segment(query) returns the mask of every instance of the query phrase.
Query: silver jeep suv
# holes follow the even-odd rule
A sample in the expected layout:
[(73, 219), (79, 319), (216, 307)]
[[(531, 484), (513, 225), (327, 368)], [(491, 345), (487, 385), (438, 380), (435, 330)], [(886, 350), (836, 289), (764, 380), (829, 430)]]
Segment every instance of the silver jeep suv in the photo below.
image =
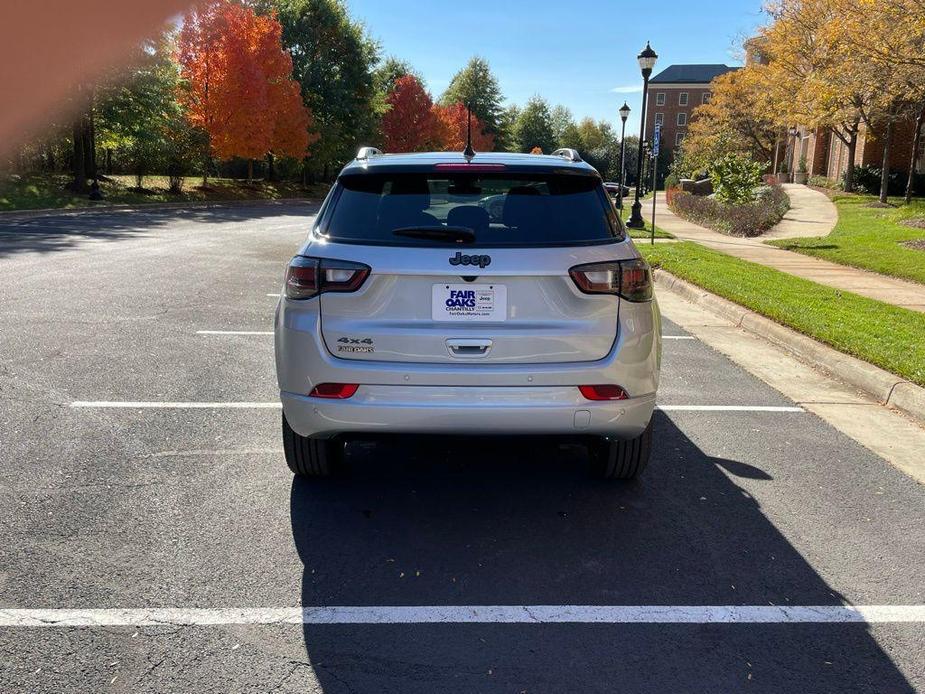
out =
[(289, 264), (275, 322), (276, 367), (283, 409), (283, 439), (287, 464), (297, 475), (324, 476), (338, 469), (348, 437), (375, 434), (457, 434), (556, 435), (584, 441), (597, 474), (612, 478), (634, 478), (648, 462), (661, 353), (660, 320), (649, 267), (629, 239), (598, 174), (572, 150), (559, 150), (551, 155), (422, 153), (386, 155), (365, 147), (344, 169), (321, 207), (308, 240)]

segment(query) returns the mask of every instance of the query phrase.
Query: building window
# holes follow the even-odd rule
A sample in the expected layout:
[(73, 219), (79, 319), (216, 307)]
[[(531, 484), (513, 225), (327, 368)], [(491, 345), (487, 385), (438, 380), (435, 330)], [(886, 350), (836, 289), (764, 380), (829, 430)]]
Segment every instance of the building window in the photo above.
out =
[(683, 133), (677, 132), (675, 138), (675, 146), (679, 146), (681, 144), (683, 137)]
[(655, 124), (658, 125), (662, 125), (664, 121), (664, 113), (658, 112), (659, 113), (655, 113)]
[(711, 99), (711, 95), (709, 92), (705, 92), (702, 96), (702, 104), (707, 104), (709, 103)]
[(664, 106), (666, 102), (666, 96), (665, 92), (656, 92), (656, 106)]
[(688, 92), (681, 92), (679, 95), (679, 105), (682, 106), (687, 106), (688, 104)]
[(687, 112), (681, 112), (677, 114), (677, 126), (687, 126)]

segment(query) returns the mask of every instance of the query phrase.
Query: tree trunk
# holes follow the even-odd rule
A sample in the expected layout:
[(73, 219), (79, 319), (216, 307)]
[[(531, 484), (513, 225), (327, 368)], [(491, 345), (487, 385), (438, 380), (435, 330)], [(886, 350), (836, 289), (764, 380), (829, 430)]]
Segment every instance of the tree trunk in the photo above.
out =
[(85, 137), (84, 150), (87, 161), (86, 170), (90, 178), (96, 179), (98, 174), (97, 169), (95, 139), (95, 127), (93, 109), (93, 102), (91, 96), (91, 101), (84, 119)]
[(86, 181), (87, 177), (86, 164), (86, 159), (84, 151), (84, 135), (82, 118), (77, 118), (73, 123), (72, 132), (73, 154), (73, 179), (72, 186), (75, 191), (82, 192), (86, 191)]
[(855, 169), (855, 158), (856, 154), (858, 130), (856, 128), (850, 132), (849, 140), (847, 145), (848, 157), (845, 174), (845, 192), (853, 192), (855, 189), (854, 175)]
[(888, 201), (889, 167), (890, 159), (890, 154), (893, 126), (893, 117), (892, 114), (888, 117), (884, 137), (880, 190), (879, 201), (885, 205)]
[(48, 172), (54, 172), (55, 168), (55, 160), (53, 147), (48, 141), (44, 145), (44, 166)]
[(273, 181), (275, 176), (274, 167), (274, 155), (271, 153), (267, 153), (267, 168), (266, 181)]
[(915, 123), (915, 128), (909, 166), (909, 170), (907, 180), (904, 199), (905, 204), (909, 204), (911, 201), (913, 182), (918, 152), (921, 140), (921, 133), (923, 122), (925, 122), (925, 104), (923, 104)]
[(254, 160), (250, 158), (248, 159), (247, 180), (248, 185), (252, 184), (253, 178), (253, 164)]

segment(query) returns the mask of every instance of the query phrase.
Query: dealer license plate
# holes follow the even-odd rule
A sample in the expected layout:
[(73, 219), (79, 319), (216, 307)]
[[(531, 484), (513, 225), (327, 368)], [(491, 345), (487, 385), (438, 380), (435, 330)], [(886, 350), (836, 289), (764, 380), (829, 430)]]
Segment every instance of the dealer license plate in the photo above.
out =
[(507, 316), (507, 303), (506, 286), (495, 284), (470, 284), (435, 284), (432, 288), (432, 320), (458, 322), (462, 321), (485, 322), (495, 322), (504, 321)]

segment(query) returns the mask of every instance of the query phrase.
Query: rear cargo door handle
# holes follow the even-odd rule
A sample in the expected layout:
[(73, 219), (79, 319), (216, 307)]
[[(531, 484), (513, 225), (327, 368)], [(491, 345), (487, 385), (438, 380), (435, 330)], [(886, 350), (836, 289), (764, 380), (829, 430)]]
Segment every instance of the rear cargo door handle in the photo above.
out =
[(449, 339), (445, 342), (451, 355), (455, 357), (463, 357), (467, 358), (482, 357), (486, 356), (490, 350), (492, 345), (492, 341), (487, 339)]

